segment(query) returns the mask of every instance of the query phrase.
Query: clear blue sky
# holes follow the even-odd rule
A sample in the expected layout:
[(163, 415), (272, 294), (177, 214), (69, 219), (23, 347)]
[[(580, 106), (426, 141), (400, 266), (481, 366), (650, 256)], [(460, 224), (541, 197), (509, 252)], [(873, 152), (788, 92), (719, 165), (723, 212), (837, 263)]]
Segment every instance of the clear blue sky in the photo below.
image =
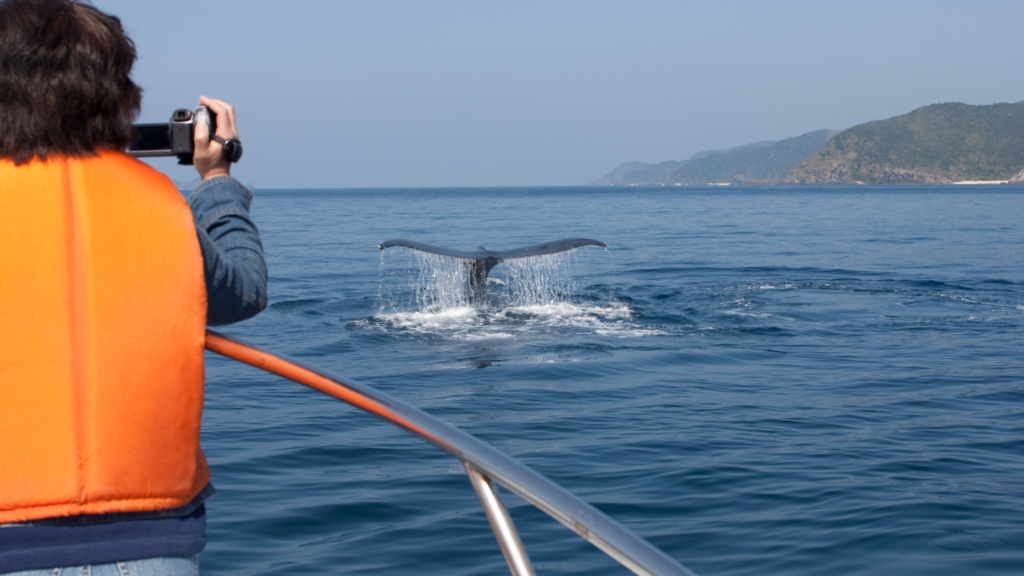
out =
[[(819, 128), (842, 129), (867, 121), (900, 115), (927, 104), (955, 101), (978, 104), (1023, 101), (1024, 1), (943, 1), (939, 0), (834, 2), (519, 0), (512, 2), (448, 1), (197, 1), (94, 0), (97, 7), (120, 17), (140, 50), (134, 78), (145, 90), (142, 121), (164, 121), (174, 108), (194, 106), (200, 93), (235, 104), (246, 155), (235, 171), (241, 181), (263, 188), (579, 185), (631, 159), (652, 162), (683, 159), (699, 151), (796, 136)], [(152, 162), (180, 180), (193, 177), (167, 159)]]

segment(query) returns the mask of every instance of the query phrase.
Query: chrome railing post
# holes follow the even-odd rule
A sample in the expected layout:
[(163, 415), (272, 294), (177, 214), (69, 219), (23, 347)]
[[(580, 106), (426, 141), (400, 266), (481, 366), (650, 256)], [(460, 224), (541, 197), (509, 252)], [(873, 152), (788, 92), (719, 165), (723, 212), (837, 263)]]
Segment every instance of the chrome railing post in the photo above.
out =
[(472, 485), (477, 494), (513, 576), (534, 576), (535, 574), (527, 554), (510, 516), (502, 503), (494, 485), (490, 479), (467, 462), (463, 461)]

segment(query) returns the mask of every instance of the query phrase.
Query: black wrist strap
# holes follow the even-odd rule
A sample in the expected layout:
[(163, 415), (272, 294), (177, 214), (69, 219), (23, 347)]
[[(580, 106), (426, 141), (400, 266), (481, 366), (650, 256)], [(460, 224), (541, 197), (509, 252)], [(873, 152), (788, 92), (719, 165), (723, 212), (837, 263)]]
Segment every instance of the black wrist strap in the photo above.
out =
[(231, 163), (237, 163), (241, 158), (243, 150), (240, 140), (234, 138), (226, 140), (218, 136), (215, 135), (211, 138), (216, 142), (222, 145), (222, 158)]

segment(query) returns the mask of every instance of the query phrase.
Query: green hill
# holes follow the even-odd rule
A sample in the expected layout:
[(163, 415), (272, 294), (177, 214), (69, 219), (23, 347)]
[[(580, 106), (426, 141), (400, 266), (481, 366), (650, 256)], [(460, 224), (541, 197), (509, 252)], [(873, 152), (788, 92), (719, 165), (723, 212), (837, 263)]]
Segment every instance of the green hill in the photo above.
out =
[(819, 150), (788, 173), (786, 183), (835, 184), (860, 182), (870, 184), (938, 184), (968, 180), (1009, 180), (1024, 170), (1024, 101), (1014, 104), (1000, 104), (977, 106), (955, 103), (937, 104), (917, 109), (905, 115), (859, 125), (839, 133)]
[(630, 162), (620, 165), (602, 178), (590, 181), (589, 185), (631, 186), (640, 185), (703, 185), (720, 182), (769, 184), (781, 182), (788, 172), (817, 150), (838, 132), (827, 130), (820, 130), (780, 141), (766, 141), (749, 144), (726, 150), (701, 152), (686, 160), (649, 164), (641, 162)]

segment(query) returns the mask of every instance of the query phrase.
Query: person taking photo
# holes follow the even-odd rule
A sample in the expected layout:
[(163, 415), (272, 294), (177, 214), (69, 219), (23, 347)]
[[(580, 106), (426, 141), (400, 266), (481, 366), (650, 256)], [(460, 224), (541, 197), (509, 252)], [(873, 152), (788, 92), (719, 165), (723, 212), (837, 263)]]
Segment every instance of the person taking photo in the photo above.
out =
[(137, 52), (117, 19), (86, 3), (67, 0), (1, 0), (0, 5), (0, 574), (178, 575), (198, 573), (197, 554), (205, 545), (205, 500), (214, 493), (206, 460), (199, 445), (204, 383), (203, 351), (206, 325), (228, 324), (252, 317), (266, 306), (267, 269), (258, 232), (248, 213), (253, 193), (231, 178), (222, 143), (238, 137), (234, 108), (224, 102), (202, 96), (199, 102), (217, 117), (215, 135), (201, 122), (195, 127), (193, 160), (202, 182), (186, 201), (166, 176), (125, 154), (132, 122), (140, 110), (141, 91), (129, 77)]

